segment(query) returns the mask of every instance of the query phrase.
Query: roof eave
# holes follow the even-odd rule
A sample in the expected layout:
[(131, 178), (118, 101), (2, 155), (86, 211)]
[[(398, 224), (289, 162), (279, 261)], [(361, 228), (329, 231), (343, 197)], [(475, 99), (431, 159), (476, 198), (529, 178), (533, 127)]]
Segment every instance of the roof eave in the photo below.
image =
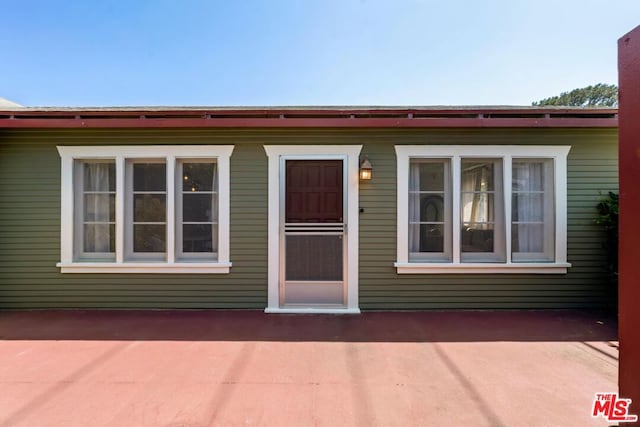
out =
[(321, 127), (355, 128), (359, 127), (374, 128), (487, 127), (618, 127), (617, 108), (536, 107), (499, 107), (309, 107), (177, 107), (61, 108), (33, 108), (7, 109), (0, 111), (0, 128), (286, 128)]

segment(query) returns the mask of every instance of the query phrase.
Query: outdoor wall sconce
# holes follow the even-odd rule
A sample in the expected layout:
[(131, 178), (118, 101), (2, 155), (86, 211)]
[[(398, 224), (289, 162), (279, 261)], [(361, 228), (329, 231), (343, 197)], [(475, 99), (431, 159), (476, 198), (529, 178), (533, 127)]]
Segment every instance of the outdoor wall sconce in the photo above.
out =
[(361, 180), (371, 180), (372, 178), (372, 166), (367, 156), (366, 155), (360, 165), (359, 174), (360, 181)]

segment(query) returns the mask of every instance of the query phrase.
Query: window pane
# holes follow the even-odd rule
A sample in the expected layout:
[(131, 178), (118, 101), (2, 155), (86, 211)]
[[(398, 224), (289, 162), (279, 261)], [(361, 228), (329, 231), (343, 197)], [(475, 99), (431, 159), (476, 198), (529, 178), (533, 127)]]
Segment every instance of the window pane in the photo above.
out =
[(462, 252), (494, 252), (494, 224), (465, 223), (462, 228), (461, 235), (461, 248)]
[(445, 162), (426, 162), (417, 160), (411, 161), (410, 172), (410, 190), (415, 191), (444, 191), (445, 179)]
[(166, 229), (165, 225), (134, 224), (133, 226), (134, 252), (164, 252), (166, 245)]
[(410, 239), (409, 243), (410, 247), (410, 252), (435, 253), (440, 253), (444, 252), (444, 225), (440, 224), (411, 224), (409, 227)]
[(84, 191), (115, 191), (115, 164), (112, 160), (111, 162), (102, 162), (98, 163), (90, 162), (85, 162), (84, 165), (83, 175)]
[(409, 210), (409, 228), (408, 232), (409, 260), (413, 262), (446, 262), (451, 260), (452, 240), (451, 182), (450, 167), (451, 159), (431, 159), (418, 158), (410, 160), (409, 168), (409, 192), (408, 196)]
[(183, 222), (210, 222), (214, 221), (215, 215), (215, 207), (213, 198), (211, 194), (185, 193), (183, 195)]
[(541, 193), (514, 193), (512, 200), (512, 221), (519, 222), (542, 222), (544, 219), (544, 206), (543, 199), (544, 195)]
[(420, 194), (420, 222), (443, 222), (445, 213), (444, 210), (444, 200), (443, 195)]
[(461, 183), (463, 192), (474, 191), (492, 191), (495, 189), (494, 176), (494, 160), (480, 162), (476, 160), (462, 160), (461, 166), (462, 168), (462, 181)]
[(115, 189), (116, 185), (115, 160), (75, 160), (74, 165), (74, 255), (76, 259), (112, 261), (115, 250)]
[(462, 262), (504, 262), (506, 257), (505, 250), (505, 217), (503, 209), (504, 203), (504, 195), (502, 177), (502, 159), (477, 159), (469, 158), (461, 160), (461, 193), (460, 197), (461, 205), (461, 218), (460, 249)]
[(332, 235), (291, 235), (286, 237), (286, 280), (317, 281), (336, 281), (343, 280), (343, 241), (342, 236)]
[(83, 241), (84, 252), (93, 253), (115, 253), (115, 224), (84, 224)]
[(444, 194), (415, 193), (409, 194), (409, 209), (410, 221), (415, 222), (445, 222), (445, 211)]
[(517, 161), (513, 160), (512, 179), (512, 187), (513, 191), (544, 191), (544, 167), (545, 165), (543, 161)]
[(553, 180), (554, 176), (552, 159), (513, 159), (512, 200), (512, 261), (552, 261), (555, 253), (555, 217)]
[(115, 221), (115, 194), (84, 194), (84, 221), (91, 222), (111, 222)]
[(164, 222), (166, 218), (166, 195), (162, 194), (134, 194), (134, 222)]
[(495, 195), (491, 193), (462, 193), (462, 222), (493, 222), (495, 217), (495, 206), (494, 201)]
[(133, 163), (133, 181), (134, 191), (166, 191), (166, 165), (163, 163)]
[(200, 252), (210, 253), (217, 251), (217, 237), (215, 234), (218, 228), (209, 224), (185, 224), (183, 227), (183, 252), (187, 253)]
[(215, 173), (216, 163), (183, 163), (183, 191), (216, 191), (215, 178)]
[(544, 235), (544, 224), (514, 224), (512, 227), (512, 252), (533, 252), (540, 253), (544, 252), (544, 247), (543, 243)]

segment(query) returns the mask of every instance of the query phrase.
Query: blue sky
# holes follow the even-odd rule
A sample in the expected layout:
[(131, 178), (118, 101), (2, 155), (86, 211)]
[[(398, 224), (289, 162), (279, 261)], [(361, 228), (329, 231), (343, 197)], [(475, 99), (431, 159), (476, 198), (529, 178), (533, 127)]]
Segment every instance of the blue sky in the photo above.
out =
[(371, 0), (167, 1), (160, 0), (98, 1), (0, 1), (0, 96), (28, 106), (204, 105), (528, 105), (533, 101), (574, 88), (602, 82), (617, 83), (617, 39), (640, 23), (640, 0), (470, 1)]

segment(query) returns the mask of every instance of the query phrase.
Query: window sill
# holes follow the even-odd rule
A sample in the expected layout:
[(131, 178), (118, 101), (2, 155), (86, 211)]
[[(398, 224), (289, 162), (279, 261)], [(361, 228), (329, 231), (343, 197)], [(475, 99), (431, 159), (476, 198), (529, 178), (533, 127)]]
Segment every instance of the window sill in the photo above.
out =
[(232, 265), (230, 262), (203, 263), (201, 262), (182, 262), (178, 263), (144, 262), (112, 263), (86, 262), (76, 262), (74, 263), (57, 263), (56, 266), (60, 268), (62, 273), (135, 273), (158, 274), (228, 274)]
[(458, 264), (448, 263), (401, 263), (397, 262), (393, 264), (397, 270), (397, 274), (566, 274), (568, 269), (572, 265), (569, 263), (512, 263), (508, 264), (500, 263), (462, 263)]

